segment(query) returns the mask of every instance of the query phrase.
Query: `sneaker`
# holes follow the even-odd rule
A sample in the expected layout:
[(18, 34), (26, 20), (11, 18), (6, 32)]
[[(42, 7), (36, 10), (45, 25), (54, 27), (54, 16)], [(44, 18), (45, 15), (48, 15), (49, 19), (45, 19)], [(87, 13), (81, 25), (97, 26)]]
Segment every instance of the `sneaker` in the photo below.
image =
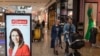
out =
[(65, 55), (63, 56), (69, 56), (69, 53), (65, 53)]
[(62, 49), (63, 49), (62, 45), (61, 48)]
[(58, 51), (55, 51), (55, 55), (58, 55)]
[(95, 47), (97, 45), (93, 44), (92, 43), (92, 47)]
[(99, 48), (100, 48), (100, 46), (97, 45), (94, 47)]
[(58, 55), (58, 51), (55, 51), (54, 49), (54, 54), (57, 55)]

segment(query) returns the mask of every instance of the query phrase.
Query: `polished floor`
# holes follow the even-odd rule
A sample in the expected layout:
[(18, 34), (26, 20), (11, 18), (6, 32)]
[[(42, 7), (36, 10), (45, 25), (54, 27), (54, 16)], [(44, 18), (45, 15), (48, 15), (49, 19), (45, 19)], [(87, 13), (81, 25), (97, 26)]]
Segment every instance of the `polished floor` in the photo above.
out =
[(1, 37), (0, 35), (0, 56), (5, 56), (5, 41), (4, 37)]
[[(50, 35), (47, 30), (46, 32), (45, 30), (44, 35), (45, 33), (44, 39), (40, 42), (35, 41), (35, 42), (32, 43), (32, 56), (57, 56), (55, 55), (53, 54), (53, 50), (54, 49), (50, 48)], [(100, 48), (95, 47), (91, 47), (88, 42), (86, 42), (85, 47), (81, 48), (79, 51), (82, 55), (83, 56), (100, 56)], [(63, 36), (62, 38), (63, 48), (62, 50), (59, 46), (59, 55), (58, 56), (64, 56), (64, 54), (65, 44), (63, 40)]]
[[(37, 41), (33, 42), (32, 45), (32, 56), (56, 56), (58, 55), (54, 55), (53, 53), (53, 49), (51, 48), (50, 47), (50, 35), (49, 30), (48, 32), (45, 28), (44, 35), (44, 39), (41, 39), (43, 40), (39, 42)], [(95, 47), (90, 47), (89, 43), (87, 42), (86, 41), (85, 47), (81, 48), (83, 49), (78, 50), (82, 55), (83, 56), (100, 56), (100, 48), (95, 48), (97, 47), (93, 48)], [(5, 43), (4, 37), (0, 37), (0, 56), (5, 56), (5, 44), (4, 41)], [(63, 48), (62, 50), (59, 46), (59, 50), (58, 48), (59, 52), (59, 55), (58, 56), (64, 56), (64, 54), (65, 44), (63, 40), (63, 36), (62, 35), (62, 40), (63, 46), (62, 44)]]

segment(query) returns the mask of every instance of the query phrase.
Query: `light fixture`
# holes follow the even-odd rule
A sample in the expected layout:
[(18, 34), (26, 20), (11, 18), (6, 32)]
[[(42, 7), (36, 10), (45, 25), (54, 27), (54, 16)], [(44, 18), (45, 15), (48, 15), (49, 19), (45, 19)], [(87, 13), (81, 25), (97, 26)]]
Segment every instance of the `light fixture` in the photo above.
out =
[(44, 8), (40, 8), (40, 10), (44, 10)]
[(2, 14), (4, 13), (0, 13), (0, 16), (4, 15)]
[(68, 14), (68, 16), (72, 16), (73, 12), (71, 11), (69, 11)]
[(0, 47), (1, 48), (2, 48), (1, 44)]
[(26, 9), (31, 10), (32, 10), (32, 7), (31, 6)]

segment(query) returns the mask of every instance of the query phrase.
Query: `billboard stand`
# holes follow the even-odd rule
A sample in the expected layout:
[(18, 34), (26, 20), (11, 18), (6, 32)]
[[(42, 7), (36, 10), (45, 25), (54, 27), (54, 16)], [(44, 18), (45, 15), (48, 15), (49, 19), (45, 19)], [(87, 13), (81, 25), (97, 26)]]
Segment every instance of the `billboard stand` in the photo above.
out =
[(6, 56), (31, 56), (31, 50), (32, 52), (31, 45), (31, 14), (23, 14), (9, 13), (10, 14), (6, 13), (5, 16), (5, 21), (6, 29), (5, 40), (6, 38), (5, 44), (6, 48), (5, 46), (6, 50)]

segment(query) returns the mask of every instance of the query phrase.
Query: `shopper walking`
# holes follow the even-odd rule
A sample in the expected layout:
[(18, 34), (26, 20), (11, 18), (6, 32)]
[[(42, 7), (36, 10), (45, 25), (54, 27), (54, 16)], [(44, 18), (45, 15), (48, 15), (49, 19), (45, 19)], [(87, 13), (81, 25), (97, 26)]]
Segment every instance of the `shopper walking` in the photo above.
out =
[[(75, 34), (75, 27), (73, 23), (72, 24), (72, 19), (69, 17), (67, 20), (67, 24), (66, 22), (63, 29), (64, 35), (64, 39), (66, 43), (65, 54), (67, 56), (69, 53), (69, 45), (68, 38), (69, 38), (70, 42), (72, 38), (73, 37), (71, 37), (74, 32)], [(68, 37), (66, 37), (66, 33), (67, 35)]]
[(61, 37), (61, 28), (59, 24), (60, 22), (61, 21), (57, 19), (55, 23), (52, 27), (51, 32), (51, 48), (55, 49), (54, 50), (54, 54), (57, 55), (58, 55), (58, 51), (59, 43), (59, 37)]

